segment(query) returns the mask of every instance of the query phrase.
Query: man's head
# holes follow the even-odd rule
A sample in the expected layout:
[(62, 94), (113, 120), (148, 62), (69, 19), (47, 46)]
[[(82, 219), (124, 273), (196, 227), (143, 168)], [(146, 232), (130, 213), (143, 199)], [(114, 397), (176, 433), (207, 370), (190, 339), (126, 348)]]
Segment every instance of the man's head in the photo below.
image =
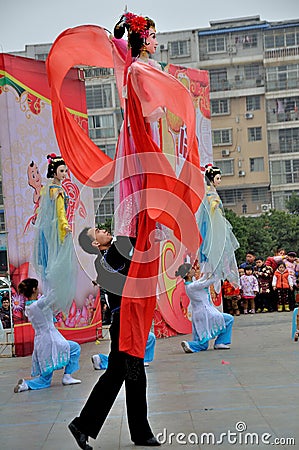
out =
[(249, 264), (253, 264), (255, 261), (255, 255), (253, 251), (248, 251), (246, 255), (246, 262)]
[(262, 267), (264, 263), (264, 259), (261, 257), (256, 257), (255, 262), (257, 267)]
[(113, 237), (109, 232), (103, 229), (96, 228), (86, 227), (80, 233), (78, 237), (79, 244), (84, 251), (90, 254), (98, 254), (100, 250), (105, 250), (109, 248)]
[(2, 301), (2, 308), (6, 310), (9, 310), (10, 308), (10, 303), (9, 298), (3, 298)]

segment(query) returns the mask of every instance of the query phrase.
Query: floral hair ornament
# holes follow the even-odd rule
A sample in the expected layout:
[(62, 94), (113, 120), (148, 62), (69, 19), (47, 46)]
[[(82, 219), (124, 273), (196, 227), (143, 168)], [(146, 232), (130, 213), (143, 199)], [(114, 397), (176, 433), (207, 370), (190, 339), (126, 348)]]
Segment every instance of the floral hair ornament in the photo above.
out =
[(148, 25), (147, 20), (146, 18), (142, 16), (138, 16), (132, 13), (128, 12), (124, 14), (126, 24), (128, 25), (130, 32), (133, 32), (140, 35), (141, 38), (147, 38), (149, 35)]
[(56, 158), (57, 155), (54, 153), (50, 153), (52, 154), (47, 155), (47, 158), (48, 164), (51, 164), (53, 159)]

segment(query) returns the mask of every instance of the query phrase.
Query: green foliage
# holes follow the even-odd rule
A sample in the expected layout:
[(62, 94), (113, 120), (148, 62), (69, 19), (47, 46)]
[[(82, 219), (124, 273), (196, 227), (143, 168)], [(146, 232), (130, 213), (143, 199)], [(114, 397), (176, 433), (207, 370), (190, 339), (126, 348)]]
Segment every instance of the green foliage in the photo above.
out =
[(288, 210), (291, 214), (299, 214), (299, 195), (294, 192), (293, 192), (290, 198), (286, 202), (286, 206)]
[(236, 256), (238, 263), (244, 262), (246, 253), (251, 250), (258, 256), (265, 258), (274, 254), (278, 248), (283, 248), (287, 251), (299, 251), (299, 214), (292, 214), (288, 212), (273, 210), (269, 213), (263, 214), (257, 217), (251, 217), (237, 216), (232, 210), (225, 210), (227, 220), (231, 223), (234, 233), (240, 244), (240, 248), (236, 251)]
[(112, 222), (113, 218), (111, 217), (108, 218), (107, 217), (104, 223), (98, 223), (97, 226), (98, 228), (107, 230), (108, 231), (111, 233), (112, 227)]

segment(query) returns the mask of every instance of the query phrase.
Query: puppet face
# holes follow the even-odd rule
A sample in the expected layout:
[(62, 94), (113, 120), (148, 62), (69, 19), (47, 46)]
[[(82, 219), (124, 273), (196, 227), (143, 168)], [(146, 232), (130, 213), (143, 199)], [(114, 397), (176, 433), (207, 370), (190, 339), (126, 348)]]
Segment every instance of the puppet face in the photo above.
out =
[(55, 177), (57, 180), (62, 181), (66, 178), (67, 178), (68, 170), (66, 166), (65, 165), (62, 165), (58, 166), (54, 175), (54, 179)]
[(41, 177), (37, 166), (36, 163), (32, 162), (28, 167), (27, 173), (28, 179), (28, 185), (32, 187), (38, 191), (40, 191), (42, 185), (41, 181)]
[(150, 54), (154, 54), (156, 51), (158, 44), (158, 42), (156, 36), (156, 31), (153, 27), (149, 28), (149, 34), (145, 41), (145, 45), (146, 49)]
[(220, 185), (221, 181), (221, 176), (222, 175), (219, 174), (215, 175), (215, 176), (213, 180), (213, 184), (216, 188), (217, 187)]

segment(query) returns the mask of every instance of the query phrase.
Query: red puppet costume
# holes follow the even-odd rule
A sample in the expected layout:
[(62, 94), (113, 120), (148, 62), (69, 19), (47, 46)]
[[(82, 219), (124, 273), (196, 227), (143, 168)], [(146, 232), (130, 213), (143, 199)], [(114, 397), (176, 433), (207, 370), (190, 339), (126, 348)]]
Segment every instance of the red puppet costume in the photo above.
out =
[[(131, 50), (127, 51), (126, 42), (121, 39), (109, 38), (104, 28), (92, 25), (84, 25), (67, 30), (60, 34), (54, 43), (47, 59), (47, 69), (50, 84), (54, 126), (57, 139), (61, 152), (69, 168), (79, 181), (91, 187), (100, 187), (114, 181), (120, 204), (115, 204), (116, 210), (125, 206), (132, 195), (138, 190), (139, 194), (134, 199), (136, 207), (129, 213), (130, 227), (119, 232), (137, 235), (135, 250), (122, 297), (121, 320), (120, 349), (134, 356), (143, 357), (147, 338), (150, 328), (156, 301), (156, 286), (159, 263), (159, 244), (153, 238), (157, 221), (173, 230), (177, 238), (193, 253), (197, 252), (200, 242), (200, 237), (194, 215), (200, 204), (203, 193), (203, 180), (200, 170), (198, 149), (195, 131), (195, 112), (191, 97), (187, 89), (172, 76), (157, 69), (155, 64), (149, 64), (131, 54)], [(62, 82), (69, 69), (75, 65), (79, 65), (114, 68), (124, 114), (124, 121), (114, 161), (101, 152), (74, 120), (63, 101), (60, 94)], [(163, 151), (153, 129), (153, 124), (165, 108), (179, 115), (186, 125), (188, 150), (184, 166), (178, 178)], [(138, 185), (129, 185), (128, 179), (136, 181)], [(134, 223), (136, 216), (136, 209), (138, 213), (138, 222)]]

